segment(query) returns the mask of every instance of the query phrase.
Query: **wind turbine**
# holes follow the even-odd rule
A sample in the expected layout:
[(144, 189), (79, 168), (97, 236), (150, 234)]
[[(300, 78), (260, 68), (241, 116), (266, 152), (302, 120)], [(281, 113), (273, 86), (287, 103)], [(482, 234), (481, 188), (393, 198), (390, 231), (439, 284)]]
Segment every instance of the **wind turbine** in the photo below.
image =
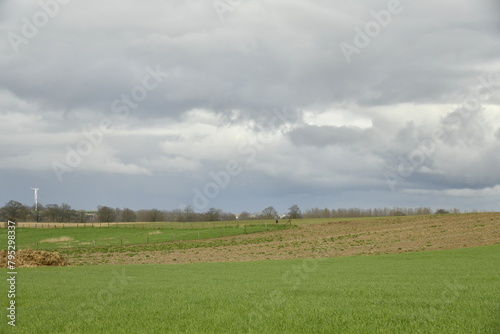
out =
[(30, 189), (34, 190), (34, 194), (35, 206), (35, 211), (37, 211), (38, 199), (38, 195), (37, 195), (39, 188), (35, 187), (36, 188), (32, 188)]

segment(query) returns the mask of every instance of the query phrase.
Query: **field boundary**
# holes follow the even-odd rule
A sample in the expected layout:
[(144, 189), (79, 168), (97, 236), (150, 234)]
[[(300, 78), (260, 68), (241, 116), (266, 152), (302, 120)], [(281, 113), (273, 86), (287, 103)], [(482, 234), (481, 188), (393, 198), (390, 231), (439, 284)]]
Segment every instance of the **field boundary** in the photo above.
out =
[[(22, 227), (18, 228), (21, 243), (19, 248), (52, 251), (89, 249), (99, 247), (121, 247), (139, 245), (151, 245), (165, 243), (213, 239), (268, 232), (289, 230), (296, 227), (295, 225), (271, 224), (240, 224), (232, 226), (221, 226), (197, 228), (193, 225), (184, 226), (177, 229), (161, 225), (139, 224), (129, 224), (106, 227), (92, 226), (65, 227), (61, 226), (53, 228), (51, 224), (44, 228)], [(0, 229), (0, 236), (4, 233)]]

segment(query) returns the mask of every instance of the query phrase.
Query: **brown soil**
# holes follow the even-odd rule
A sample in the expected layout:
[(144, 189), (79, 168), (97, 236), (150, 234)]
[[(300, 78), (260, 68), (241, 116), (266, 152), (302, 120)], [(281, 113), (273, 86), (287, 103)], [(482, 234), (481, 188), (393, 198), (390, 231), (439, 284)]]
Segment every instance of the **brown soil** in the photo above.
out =
[[(81, 264), (154, 264), (208, 262), (236, 262), (275, 259), (288, 259), (328, 257), (412, 252), (428, 250), (440, 250), (500, 244), (500, 213), (472, 213), (472, 214), (396, 217), (366, 220), (341, 221), (314, 225), (305, 225), (287, 230), (220, 238), (216, 239), (232, 245), (213, 246), (214, 239), (195, 241), (196, 247), (183, 249), (156, 251), (140, 251), (124, 246), (125, 252), (115, 253), (94, 253), (68, 256), (69, 262), (76, 265)], [(179, 243), (193, 244), (193, 240)]]
[[(69, 265), (61, 256), (58, 252), (41, 251), (29, 249), (25, 249), (23, 250), (18, 250), (15, 255), (15, 267), (28, 267), (51, 266), (64, 266)], [(8, 266), (8, 255), (7, 250), (0, 250), (0, 267), (5, 268)]]

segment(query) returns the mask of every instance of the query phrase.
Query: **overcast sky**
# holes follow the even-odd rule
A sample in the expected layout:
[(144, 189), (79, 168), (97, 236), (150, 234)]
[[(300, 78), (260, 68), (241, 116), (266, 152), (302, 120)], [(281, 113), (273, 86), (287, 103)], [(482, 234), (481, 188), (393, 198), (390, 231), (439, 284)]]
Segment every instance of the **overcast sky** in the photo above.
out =
[(199, 213), (214, 207), (236, 213), (246, 210), (254, 213), (271, 205), (283, 213), (294, 203), (304, 210), (313, 207), (380, 207), (391, 206), (500, 210), (500, 6), (496, 0), (455, 0), (431, 1), (223, 0), (80, 1), (58, 0), (26, 1), (2, 0), (0, 8), (0, 206), (12, 199), (27, 204), (33, 204), (33, 187), (38, 187), (41, 204), (67, 203), (76, 209), (95, 209), (99, 204), (114, 207), (174, 209), (192, 205)]

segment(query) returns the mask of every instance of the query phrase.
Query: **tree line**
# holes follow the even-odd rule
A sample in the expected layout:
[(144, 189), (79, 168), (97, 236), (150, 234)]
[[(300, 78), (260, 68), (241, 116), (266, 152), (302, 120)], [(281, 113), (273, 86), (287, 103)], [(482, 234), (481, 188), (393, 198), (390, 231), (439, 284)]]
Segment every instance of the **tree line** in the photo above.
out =
[[(371, 208), (367, 209), (355, 208), (347, 208), (331, 209), (326, 208), (322, 209), (318, 208), (307, 209), (304, 214), (304, 218), (338, 218), (361, 217), (374, 217), (397, 216), (426, 215), (434, 214), (430, 207), (409, 208), (399, 207), (394, 207), (392, 208), (386, 207), (384, 208)], [(433, 212), (437, 214), (454, 213), (460, 213), (460, 209), (454, 208), (450, 210), (440, 209)]]
[[(403, 207), (366, 209), (354, 208), (324, 209), (316, 208), (307, 209), (303, 214), (298, 205), (292, 205), (286, 214), (280, 215), (272, 205), (259, 212), (253, 213), (246, 211), (236, 214), (215, 208), (211, 208), (202, 213), (197, 212), (190, 206), (180, 209), (167, 210), (151, 209), (134, 210), (127, 208), (113, 208), (106, 206), (98, 206), (96, 211), (75, 210), (68, 203), (56, 204), (38, 205), (36, 211), (34, 206), (28, 206), (16, 201), (11, 200), (0, 208), (0, 221), (10, 220), (14, 221), (37, 222), (72, 223), (101, 222), (183, 222), (210, 221), (220, 221), (276, 219), (323, 218), (383, 217), (388, 216), (425, 215), (433, 214), (429, 207), (411, 208), (401, 208)], [(460, 213), (459, 209), (455, 208), (449, 211), (442, 209), (437, 210), (435, 214), (454, 213)]]

